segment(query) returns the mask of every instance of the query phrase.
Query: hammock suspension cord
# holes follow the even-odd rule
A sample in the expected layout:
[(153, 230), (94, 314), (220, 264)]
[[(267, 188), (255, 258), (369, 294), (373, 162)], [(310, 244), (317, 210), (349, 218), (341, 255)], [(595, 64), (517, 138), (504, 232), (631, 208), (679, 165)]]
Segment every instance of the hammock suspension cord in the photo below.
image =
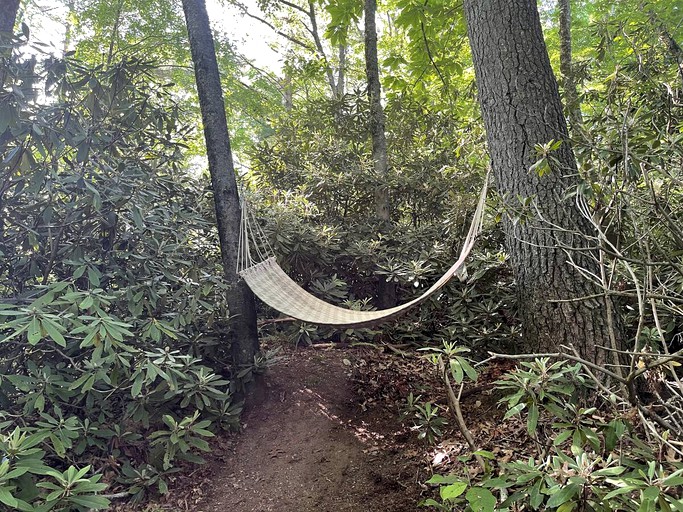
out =
[[(241, 193), (241, 218), (238, 247), (237, 268), (237, 273), (240, 274), (245, 270), (258, 264), (274, 256), (274, 252), (268, 241), (268, 239), (256, 218), (246, 199), (246, 193)], [(251, 253), (252, 246), (256, 253), (255, 258)]]

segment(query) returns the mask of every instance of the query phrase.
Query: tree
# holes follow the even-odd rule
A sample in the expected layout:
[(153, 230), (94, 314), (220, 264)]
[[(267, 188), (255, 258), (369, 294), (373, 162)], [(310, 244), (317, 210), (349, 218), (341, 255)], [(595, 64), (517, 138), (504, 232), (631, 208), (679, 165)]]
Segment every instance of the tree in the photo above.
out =
[(0, 0), (0, 33), (8, 33), (12, 32), (16, 22), (16, 18), (19, 7), (20, 0)]
[(211, 177), (224, 274), (229, 285), (228, 302), (230, 313), (233, 317), (232, 326), (232, 343), (235, 365), (250, 365), (259, 347), (254, 298), (246, 283), (238, 278), (236, 273), (238, 244), (241, 213), (224, 104), (213, 38), (204, 0), (182, 0), (190, 44), (204, 129), (209, 167)]
[[(355, 6), (358, 2), (353, 2), (334, 10), (343, 17), (344, 22), (337, 21), (332, 31), (328, 30), (323, 36), (329, 37), (337, 49), (336, 76), (334, 58), (328, 56), (325, 43), (319, 27), (319, 13), (315, 10), (319, 3), (309, 0), (298, 3), (294, 1), (284, 0), (268, 0), (259, 6), (263, 9), (270, 12), (263, 17), (253, 13), (244, 4), (236, 4), (243, 14), (262, 23), (291, 44), (286, 61), (290, 64), (296, 60), (294, 49), (303, 50), (301, 56), (307, 63), (306, 67), (313, 63), (323, 71), (332, 97), (338, 100), (344, 96), (346, 84), (347, 36), (349, 20), (357, 18)], [(291, 91), (291, 81), (288, 85)], [(330, 7), (323, 2), (323, 6)], [(282, 23), (283, 18), (287, 23)], [(309, 60), (312, 55), (314, 60)]]
[[(565, 194), (578, 186), (576, 161), (568, 140), (567, 127), (557, 86), (543, 38), (535, 0), (465, 0), (464, 8), (475, 70), (480, 106), (486, 129), (492, 169), (501, 194), (509, 211), (526, 207), (527, 217), (507, 215), (504, 220), (506, 241), (517, 283), (525, 342), (531, 350), (556, 350), (559, 344), (573, 343), (588, 360), (604, 361), (604, 355), (596, 346), (614, 346), (607, 314), (611, 305), (605, 302), (598, 291), (568, 260), (566, 248), (572, 245), (572, 233), (580, 235), (589, 233), (589, 225), (572, 201), (565, 199)], [(588, 255), (582, 258), (575, 255), (575, 260), (590, 271), (595, 271), (595, 260)], [(542, 165), (532, 167), (542, 157)], [(538, 148), (544, 148), (540, 157)]]
[[(376, 22), (375, 18), (377, 6), (376, 0), (365, 0), (364, 8), (365, 28), (365, 46), (366, 74), (368, 86), (369, 112), (369, 125), (372, 141), (373, 166), (378, 183), (375, 188), (375, 213), (380, 225), (380, 232), (386, 231), (391, 220), (390, 207), (390, 202), (386, 180), (388, 172), (387, 142), (385, 132), (385, 114), (381, 102), (381, 87), (379, 77)], [(378, 290), (378, 299), (380, 307), (386, 308), (396, 306), (396, 292), (394, 283), (385, 279), (380, 279)]]
[(560, 68), (562, 79), (562, 86), (572, 129), (576, 130), (580, 128), (582, 121), (580, 106), (572, 60), (571, 16), (571, 9), (570, 0), (558, 0), (559, 22), (560, 52)]

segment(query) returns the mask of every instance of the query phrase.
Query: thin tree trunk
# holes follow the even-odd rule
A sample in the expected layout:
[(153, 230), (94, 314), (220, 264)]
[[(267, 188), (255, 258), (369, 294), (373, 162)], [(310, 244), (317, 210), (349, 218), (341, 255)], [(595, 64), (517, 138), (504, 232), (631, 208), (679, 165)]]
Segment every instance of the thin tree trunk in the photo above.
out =
[(117, 7), (114, 23), (110, 36), (109, 45), (106, 62), (107, 67), (110, 67), (113, 56), (114, 51), (119, 34), (119, 28), (121, 20), (122, 13), (124, 0), (119, 0)]
[(285, 110), (288, 112), (292, 110), (293, 106), (293, 89), (291, 75), (289, 71), (285, 70), (285, 74), (283, 82), (283, 98)]
[(346, 44), (340, 44), (339, 47), (338, 60), (337, 87), (336, 98), (342, 98), (345, 93), (345, 70), (346, 62), (347, 48)]
[(309, 0), (309, 9), (308, 14), (311, 24), (311, 28), (310, 32), (314, 40), (315, 45), (318, 52), (325, 64), (325, 70), (330, 88), (333, 97), (335, 97), (337, 93), (337, 86), (335, 82), (334, 73), (325, 53), (319, 33), (318, 28), (314, 1)]
[(572, 59), (571, 22), (571, 9), (570, 0), (558, 0), (559, 20), (560, 54), (560, 63), (561, 81), (566, 105), (569, 117), (571, 128), (578, 131), (582, 124), (582, 117), (580, 105)]
[(67, 0), (67, 19), (65, 23), (65, 33), (63, 47), (63, 54), (67, 54), (71, 41), (73, 26), (72, 28), (71, 18), (74, 11), (74, 0)]
[(214, 44), (204, 0), (182, 0), (193, 61), (204, 130), (221, 250), (223, 268), (226, 280), (230, 287), (227, 297), (229, 312), (232, 317), (231, 332), (233, 357), (236, 365), (243, 366), (253, 363), (253, 358), (259, 348), (254, 299), (253, 295), (245, 283), (236, 275), (238, 242), (241, 213), (228, 131), (223, 97)]
[[(375, 208), (376, 216), (380, 224), (380, 232), (385, 232), (389, 228), (391, 219), (390, 210), (390, 200), (386, 181), (388, 174), (388, 167), (387, 144), (385, 133), (385, 116), (381, 101), (381, 88), (379, 78), (376, 23), (375, 18), (377, 5), (375, 0), (365, 0), (364, 8), (365, 28), (365, 47), (366, 69), (370, 114), (369, 125), (372, 141), (372, 152), (375, 174), (378, 182), (375, 191)], [(381, 308), (393, 307), (396, 303), (396, 291), (395, 283), (381, 279), (378, 288), (378, 297)]]
[[(651, 8), (648, 11), (648, 16), (652, 24), (656, 26), (659, 33), (660, 40), (665, 44), (670, 55), (675, 59), (678, 69), (682, 87), (683, 85), (683, 51), (680, 46), (670, 33), (666, 26), (655, 12)], [(642, 4), (641, 8), (646, 9), (648, 6)]]
[(11, 33), (13, 32), (20, 3), (20, 0), (0, 0), (0, 33)]
[[(535, 0), (465, 0), (464, 7), (477, 82), (480, 105), (486, 128), (491, 165), (501, 195), (511, 210), (522, 208), (521, 201), (531, 199), (537, 210), (532, 208), (527, 219), (504, 218), (506, 240), (516, 280), (525, 342), (530, 350), (557, 350), (560, 344), (574, 344), (584, 358), (602, 363), (606, 355), (596, 345), (611, 346), (606, 303), (599, 294), (603, 292), (588, 281), (571, 265), (562, 246), (586, 245), (581, 233), (591, 233), (589, 223), (581, 215), (572, 200), (565, 199), (565, 192), (577, 186), (577, 167), (570, 143), (558, 88), (546, 50)], [(557, 161), (543, 177), (529, 169), (539, 158), (534, 148), (553, 140), (564, 141), (552, 155)], [(597, 264), (590, 254), (573, 252), (575, 261), (591, 271), (597, 271)], [(598, 294), (598, 298), (574, 300)], [(580, 236), (570, 235), (566, 230), (571, 230)]]

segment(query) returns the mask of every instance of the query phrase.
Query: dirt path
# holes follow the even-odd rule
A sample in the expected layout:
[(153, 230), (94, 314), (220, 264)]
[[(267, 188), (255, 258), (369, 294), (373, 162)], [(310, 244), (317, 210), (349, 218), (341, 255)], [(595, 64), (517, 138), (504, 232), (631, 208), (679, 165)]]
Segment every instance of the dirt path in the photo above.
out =
[(415, 482), (414, 466), (405, 463), (405, 450), (396, 443), (405, 434), (396, 420), (396, 412), (383, 411), (363, 412), (356, 402), (356, 394), (350, 381), (351, 367), (345, 351), (310, 349), (290, 354), (268, 372), (262, 390), (243, 417), (245, 427), (221, 465), (214, 465), (211, 487), (195, 510), (203, 512), (229, 511), (234, 512), (339, 512), (404, 512), (417, 510), (418, 492)]

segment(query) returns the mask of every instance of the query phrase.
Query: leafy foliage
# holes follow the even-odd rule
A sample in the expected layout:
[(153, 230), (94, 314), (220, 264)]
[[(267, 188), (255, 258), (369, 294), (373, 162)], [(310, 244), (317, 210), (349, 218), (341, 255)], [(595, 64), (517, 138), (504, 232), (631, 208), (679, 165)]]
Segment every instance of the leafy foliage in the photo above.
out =
[(109, 67), (90, 67), (75, 60), (24, 61), (18, 56), (20, 42), (11, 42), (2, 69), (4, 84), (0, 98), (0, 289), (0, 414), (8, 420), (1, 424), (7, 459), (0, 468), (4, 475), (0, 495), (5, 505), (21, 499), (20, 510), (85, 510), (105, 508), (108, 502), (95, 494), (117, 481), (141, 499), (150, 488), (166, 492), (164, 477), (181, 461), (202, 462), (198, 454), (208, 450), (206, 440), (217, 427), (234, 427), (241, 408), (233, 396), (252, 369), (243, 368), (240, 375), (221, 375), (230, 365), (226, 304), (207, 194), (200, 181), (183, 169), (184, 138), (191, 133), (154, 65), (138, 60), (121, 61)]
[[(527, 457), (486, 467), (488, 471), (475, 482), (456, 474), (434, 477), (427, 482), (439, 486), (440, 500), (428, 499), (422, 504), (441, 510), (503, 511), (514, 510), (593, 510), (597, 511), (624, 510), (680, 510), (683, 505), (679, 488), (683, 480), (683, 466), (674, 459), (664, 456), (665, 450), (657, 452), (642, 439), (643, 433), (609, 398), (601, 396), (597, 407), (585, 408), (580, 405), (588, 394), (594, 392), (595, 384), (579, 364), (569, 365), (564, 361), (550, 362), (546, 359), (538, 359), (532, 362), (524, 363), (497, 383), (498, 390), (506, 393), (500, 401), (507, 406), (506, 419), (518, 415), (525, 417), (528, 435), (537, 449)], [(494, 454), (481, 450), (474, 453), (493, 462)]]
[[(432, 113), (406, 100), (388, 104), (390, 175), (383, 186), (390, 189), (394, 226), (391, 232), (379, 236), (372, 204), (377, 178), (372, 176), (371, 153), (366, 133), (367, 105), (363, 95), (348, 95), (341, 101), (317, 101), (294, 116), (282, 119), (276, 134), (255, 149), (253, 175), (248, 176), (255, 191), (250, 200), (268, 238), (268, 243), (287, 272), (321, 298), (348, 308), (368, 308), (378, 280), (394, 280), (398, 284), (400, 300), (409, 300), (441, 276), (457, 256), (475, 194), (470, 193), (480, 185), (481, 166), (478, 154), (467, 146), (476, 135), (449, 117)], [(461, 284), (448, 287), (439, 298), (428, 301), (421, 311), (411, 311), (404, 322), (383, 328), (384, 337), (427, 344), (433, 337), (464, 340), (471, 345), (502, 342), (517, 333), (510, 276), (505, 269), (506, 257), (501, 253), (496, 232), (484, 239)], [(346, 332), (340, 336), (366, 340), (378, 334), (365, 329)], [(321, 111), (338, 120), (330, 127)], [(319, 329), (318, 337), (335, 336), (327, 330)]]

